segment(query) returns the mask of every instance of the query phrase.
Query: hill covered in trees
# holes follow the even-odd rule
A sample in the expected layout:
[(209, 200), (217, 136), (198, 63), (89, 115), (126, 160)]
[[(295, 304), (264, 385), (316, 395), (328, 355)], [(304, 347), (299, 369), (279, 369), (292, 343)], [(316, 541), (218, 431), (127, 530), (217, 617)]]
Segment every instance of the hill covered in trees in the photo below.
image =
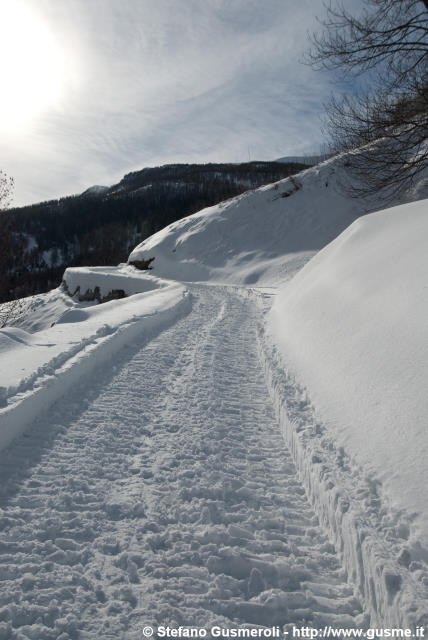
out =
[(248, 190), (277, 181), (307, 167), (297, 162), (250, 162), (239, 164), (177, 164), (145, 169), (127, 174), (119, 183), (110, 187), (93, 186), (81, 194), (9, 210), (7, 214), (11, 231), (8, 254), (2, 277), (4, 284), (0, 297), (2, 301), (46, 291), (58, 285), (67, 266), (116, 264), (126, 260), (129, 253), (135, 245), (172, 222)]

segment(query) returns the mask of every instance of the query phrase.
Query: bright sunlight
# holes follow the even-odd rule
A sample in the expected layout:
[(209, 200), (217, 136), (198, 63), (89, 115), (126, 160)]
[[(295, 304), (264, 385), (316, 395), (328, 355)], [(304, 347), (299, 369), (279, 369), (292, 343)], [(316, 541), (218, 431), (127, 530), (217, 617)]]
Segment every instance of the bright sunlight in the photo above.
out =
[(6, 130), (23, 126), (46, 107), (55, 103), (61, 95), (62, 75), (62, 53), (52, 34), (39, 17), (26, 5), (16, 0), (0, 0), (0, 77), (1, 87), (0, 114), (0, 129)]

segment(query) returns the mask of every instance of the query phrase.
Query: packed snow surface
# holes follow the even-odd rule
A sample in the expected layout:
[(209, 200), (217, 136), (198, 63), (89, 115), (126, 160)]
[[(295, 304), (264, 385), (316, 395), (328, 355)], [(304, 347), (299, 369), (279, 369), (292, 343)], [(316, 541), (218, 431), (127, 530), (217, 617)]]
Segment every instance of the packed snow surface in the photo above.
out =
[(426, 492), (428, 484), (428, 443), (426, 425), (428, 410), (427, 382), (428, 378), (428, 199), (362, 217), (308, 263), (290, 283), (281, 289), (270, 316), (270, 329), (280, 347), (285, 365), (292, 368), (304, 383), (330, 432), (347, 453), (372, 475), (392, 508), (407, 513), (410, 529), (408, 545), (423, 543), (425, 551), (414, 549), (415, 557), (428, 551), (428, 518)]

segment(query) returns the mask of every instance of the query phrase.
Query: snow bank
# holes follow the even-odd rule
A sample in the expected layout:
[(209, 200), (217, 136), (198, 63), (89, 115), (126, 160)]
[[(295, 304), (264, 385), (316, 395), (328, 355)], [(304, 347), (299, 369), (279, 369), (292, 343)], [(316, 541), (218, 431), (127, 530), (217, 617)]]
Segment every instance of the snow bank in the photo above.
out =
[(343, 194), (343, 187), (349, 179), (343, 158), (336, 157), (294, 176), (244, 194), (173, 223), (138, 245), (131, 254), (129, 260), (140, 260), (154, 257), (153, 273), (162, 277), (188, 281), (211, 281), (249, 285), (271, 285), (285, 280), (298, 271), (311, 256), (333, 239), (358, 217), (383, 206), (379, 199), (352, 199)]
[[(346, 566), (380, 619), (404, 623), (417, 616), (417, 594), (428, 585), (428, 516), (426, 508), (426, 489), (428, 482), (426, 419), (428, 412), (428, 292), (426, 281), (428, 266), (428, 201), (424, 200), (360, 218), (305, 266), (293, 280), (282, 288), (269, 316), (269, 337), (279, 348), (272, 351), (268, 368), (287, 440), (293, 449), (309, 493), (343, 554)], [(305, 385), (317, 414), (311, 417), (307, 400), (290, 396), (290, 375), (289, 371)], [(393, 546), (396, 563), (389, 563), (390, 553), (384, 550)], [(303, 411), (296, 411), (301, 401)]]
[[(53, 326), (33, 334), (21, 328), (10, 327), (0, 330), (0, 449), (4, 448), (17, 436), (42, 412), (66, 393), (74, 383), (95, 370), (127, 343), (146, 333), (150, 335), (158, 332), (179, 315), (189, 311), (190, 299), (183, 285), (171, 284), (162, 288), (100, 305), (84, 306), (75, 304), (65, 309)], [(56, 294), (61, 298), (61, 291)]]
[(111, 266), (105, 267), (74, 267), (66, 269), (62, 280), (66, 284), (68, 292), (72, 295), (78, 294), (82, 296), (93, 293), (98, 287), (100, 297), (105, 298), (113, 291), (121, 290), (127, 296), (137, 293), (141, 293), (169, 285), (166, 281), (152, 276), (149, 272), (139, 271), (134, 267), (124, 264), (115, 267)]
[(72, 298), (61, 288), (58, 288), (42, 294), (37, 294), (22, 300), (23, 307), (21, 315), (17, 319), (13, 321), (13, 326), (24, 330), (29, 333), (33, 333), (47, 329), (54, 325), (63, 315), (67, 311), (77, 306), (80, 308), (89, 307), (98, 303), (95, 301), (83, 303), (78, 303)]

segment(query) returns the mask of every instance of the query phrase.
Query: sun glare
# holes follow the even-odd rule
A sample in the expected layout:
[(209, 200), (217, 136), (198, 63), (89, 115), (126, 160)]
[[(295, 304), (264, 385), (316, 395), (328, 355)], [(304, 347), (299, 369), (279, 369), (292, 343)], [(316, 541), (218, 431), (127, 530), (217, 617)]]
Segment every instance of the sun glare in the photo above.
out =
[(1, 88), (0, 107), (0, 129), (6, 130), (23, 126), (46, 107), (55, 103), (61, 95), (62, 75), (62, 53), (52, 34), (42, 21), (28, 6), (16, 0), (0, 0), (0, 84)]

